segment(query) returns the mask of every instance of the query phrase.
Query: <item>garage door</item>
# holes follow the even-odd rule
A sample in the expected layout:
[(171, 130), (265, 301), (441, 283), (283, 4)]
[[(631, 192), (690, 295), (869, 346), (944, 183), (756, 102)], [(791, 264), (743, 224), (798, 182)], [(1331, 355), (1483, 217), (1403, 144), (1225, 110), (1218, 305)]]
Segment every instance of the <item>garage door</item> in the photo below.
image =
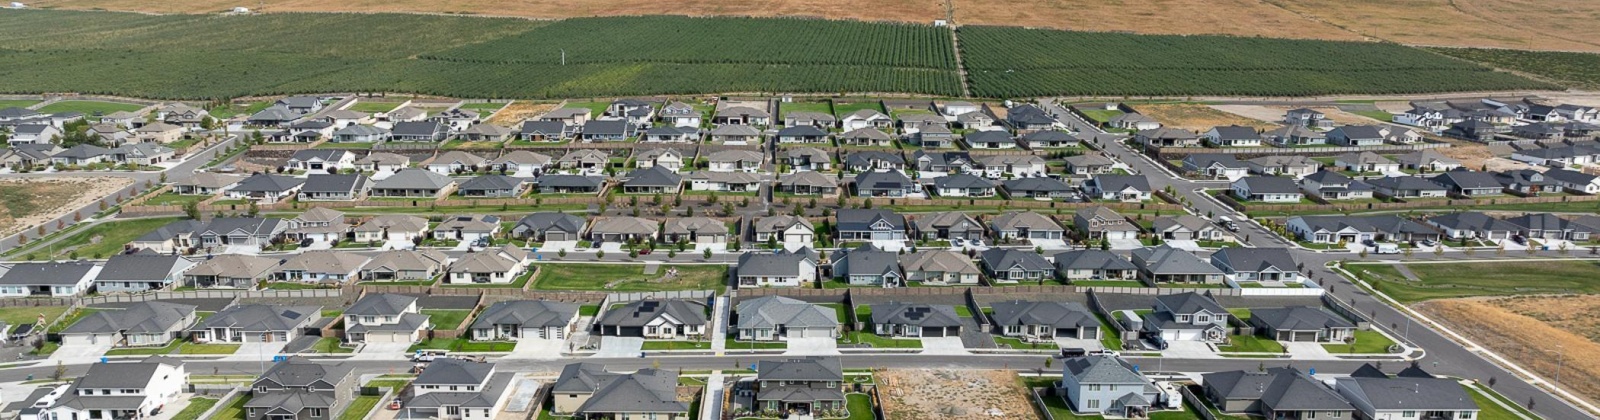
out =
[(823, 328), (809, 328), (805, 329), (794, 329), (789, 331), (794, 337), (801, 338), (832, 338), (830, 330)]
[(621, 327), (619, 332), (615, 335), (626, 337), (643, 337), (643, 327)]
[(1313, 331), (1299, 331), (1294, 333), (1294, 339), (1291, 341), (1300, 342), (1313, 342), (1317, 340), (1317, 332)]
[(1054, 334), (1055, 337), (1072, 338), (1077, 338), (1078, 334), (1075, 328), (1057, 328)]
[(925, 327), (922, 331), (922, 336), (927, 337), (941, 337), (945, 336), (943, 327), (933, 328), (929, 328)]
[[(370, 343), (386, 343), (401, 342), (399, 334), (391, 333), (368, 333), (366, 336), (366, 341)], [(411, 340), (403, 340), (407, 342)]]
[(1164, 338), (1170, 341), (1199, 341), (1201, 336), (1200, 332), (1196, 330), (1179, 330), (1177, 331), (1168, 331), (1163, 333)]
[(1125, 231), (1120, 231), (1116, 232), (1107, 232), (1108, 239), (1131, 239), (1135, 238), (1136, 233)]
[(564, 241), (569, 240), (566, 232), (558, 232), (552, 231), (546, 233), (546, 241)]
[(104, 337), (98, 337), (92, 334), (75, 334), (71, 335), (62, 335), (62, 345), (91, 345), (104, 340)]

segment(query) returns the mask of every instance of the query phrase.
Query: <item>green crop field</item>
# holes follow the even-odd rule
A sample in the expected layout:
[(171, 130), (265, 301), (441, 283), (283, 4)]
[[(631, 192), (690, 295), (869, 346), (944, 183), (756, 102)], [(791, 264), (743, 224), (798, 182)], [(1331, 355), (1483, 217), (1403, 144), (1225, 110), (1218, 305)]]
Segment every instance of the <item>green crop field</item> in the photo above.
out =
[(1065, 94), (1084, 95), (1309, 95), (1351, 93), (1414, 93), (1473, 90), (1551, 89), (1556, 86), (1396, 44), (1208, 36), (1141, 35), (1028, 29), (1012, 27), (965, 26), (959, 29), (963, 58), (975, 96), (1012, 97)]
[(1600, 89), (1600, 54), (1567, 52), (1464, 48), (1429, 48), (1433, 51), (1463, 59), (1484, 63), (1494, 67), (1522, 72), (1551, 80), (1569, 87), (1585, 89)]

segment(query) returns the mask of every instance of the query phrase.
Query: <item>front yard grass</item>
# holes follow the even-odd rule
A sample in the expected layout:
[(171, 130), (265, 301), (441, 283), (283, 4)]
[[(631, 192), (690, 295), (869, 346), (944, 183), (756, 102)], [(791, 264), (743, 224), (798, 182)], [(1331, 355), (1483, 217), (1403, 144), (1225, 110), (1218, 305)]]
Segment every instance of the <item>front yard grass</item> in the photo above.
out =
[(310, 350), (317, 353), (327, 353), (332, 354), (349, 353), (353, 353), (354, 349), (340, 346), (341, 340), (335, 337), (323, 337), (313, 344)]
[(246, 411), (244, 407), (249, 400), (246, 396), (241, 395), (236, 398), (227, 406), (217, 411), (209, 420), (244, 420), (246, 417)]
[(413, 345), (406, 351), (411, 352), (424, 349), (435, 350), (443, 350), (459, 352), (509, 352), (513, 350), (516, 344), (515, 342), (493, 341), (471, 341), (465, 338), (456, 338), (452, 339), (428, 339)]
[[(86, 316), (100, 311), (99, 309), (83, 307), (76, 310), (70, 313), (59, 322), (51, 325), (47, 330), (48, 333), (58, 333), (77, 322)], [(47, 322), (50, 320), (47, 317)]]
[(357, 396), (339, 417), (339, 420), (361, 420), (367, 417), (367, 414), (373, 410), (379, 402), (380, 396)]
[(458, 284), (442, 283), (442, 287), (461, 288), (499, 288), (522, 289), (526, 286), (533, 274), (533, 268), (527, 269), (510, 283), (486, 283)]
[(189, 399), (189, 404), (181, 411), (175, 414), (172, 420), (198, 420), (200, 415), (218, 403), (218, 399), (197, 397)]
[[(627, 264), (542, 264), (532, 287), (537, 290), (572, 290), (629, 292), (652, 291), (699, 290), (723, 290), (726, 285), (728, 267), (724, 265), (660, 265), (655, 274), (643, 274), (643, 265)], [(668, 278), (668, 272), (676, 268), (676, 276)]]
[(738, 341), (734, 338), (730, 337), (725, 339), (725, 349), (732, 350), (747, 349), (787, 349), (787, 343), (783, 341), (768, 342), (746, 341)]
[(1226, 346), (1218, 346), (1218, 351), (1225, 352), (1268, 353), (1284, 353), (1284, 348), (1281, 343), (1267, 338), (1254, 335), (1234, 335), (1229, 337), (1231, 344)]
[(1005, 337), (997, 336), (993, 338), (997, 345), (1002, 345), (1014, 349), (1024, 350), (1029, 349), (1057, 349), (1058, 345), (1053, 342), (1024, 342), (1020, 339), (1011, 337)]
[(1600, 262), (1575, 261), (1504, 261), (1469, 263), (1431, 263), (1405, 264), (1420, 281), (1408, 280), (1393, 264), (1347, 264), (1346, 269), (1369, 283), (1378, 290), (1403, 303), (1411, 303), (1433, 299), (1485, 296), (1499, 296), (1537, 294), (1587, 294), (1600, 293)]
[(0, 308), (0, 320), (13, 329), (22, 324), (28, 324), (37, 322), (39, 317), (43, 317), (47, 323), (55, 319), (68, 309), (66, 306), (15, 306), (11, 307)]
[(241, 346), (238, 344), (205, 344), (185, 342), (179, 345), (178, 350), (178, 354), (202, 355), (227, 355), (235, 353)]
[(430, 316), (430, 321), (435, 325), (435, 329), (446, 330), (453, 330), (457, 328), (464, 322), (471, 311), (467, 310), (424, 309), (419, 311), (423, 314)]
[(172, 205), (183, 206), (192, 202), (197, 203), (213, 196), (207, 195), (182, 195), (169, 192), (156, 195), (149, 198), (144, 204), (149, 205)]
[(1355, 341), (1348, 344), (1343, 343), (1323, 344), (1324, 348), (1331, 354), (1389, 354), (1389, 348), (1396, 342), (1376, 331), (1368, 330), (1366, 331), (1356, 331), (1354, 335)]
[(643, 343), (641, 350), (708, 350), (712, 348), (712, 343), (708, 341), (662, 341), (648, 340)]
[(852, 331), (847, 333), (837, 342), (840, 344), (867, 344), (873, 348), (889, 348), (918, 349), (922, 348), (922, 344), (920, 340), (912, 339), (895, 339), (880, 337), (870, 332), (856, 331)]
[[(1539, 416), (1494, 391), (1479, 384), (1478, 386), (1464, 386), (1480, 409), (1477, 419), (1482, 420), (1520, 420), (1524, 418), (1539, 419)], [(1506, 404), (1514, 409), (1509, 410), (1499, 405), (1496, 401)]]
[(156, 347), (117, 348), (110, 350), (105, 353), (106, 356), (144, 355), (164, 355), (171, 354), (181, 346), (182, 341), (175, 340), (164, 346)]
[(1121, 287), (1140, 288), (1147, 287), (1144, 283), (1134, 280), (1074, 280), (1070, 283), (1075, 286), (1088, 287)]

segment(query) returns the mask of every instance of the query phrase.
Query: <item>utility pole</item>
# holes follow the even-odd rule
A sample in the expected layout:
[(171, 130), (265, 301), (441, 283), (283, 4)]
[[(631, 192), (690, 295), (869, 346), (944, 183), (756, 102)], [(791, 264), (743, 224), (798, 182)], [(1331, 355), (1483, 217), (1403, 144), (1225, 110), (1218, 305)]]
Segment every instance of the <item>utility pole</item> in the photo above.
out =
[(565, 51), (564, 48), (560, 50), (561, 52), (561, 65), (564, 66), (566, 65)]

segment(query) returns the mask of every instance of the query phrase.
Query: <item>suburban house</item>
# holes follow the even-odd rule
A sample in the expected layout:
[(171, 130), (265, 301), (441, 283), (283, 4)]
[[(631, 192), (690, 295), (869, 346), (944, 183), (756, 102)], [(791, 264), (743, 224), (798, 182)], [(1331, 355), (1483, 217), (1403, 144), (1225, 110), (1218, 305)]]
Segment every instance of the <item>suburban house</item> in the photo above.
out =
[(1282, 147), (1311, 146), (1327, 144), (1327, 135), (1323, 132), (1309, 127), (1298, 125), (1287, 125), (1276, 129), (1268, 130), (1260, 135), (1273, 146)]
[(980, 131), (965, 135), (963, 141), (972, 149), (1014, 149), (1019, 147), (1018, 142), (1008, 133), (1004, 131)]
[(446, 137), (448, 127), (438, 121), (417, 121), (395, 122), (390, 130), (390, 137), (391, 141), (438, 142)]
[(320, 173), (326, 173), (330, 169), (349, 169), (354, 168), (355, 154), (347, 150), (335, 149), (304, 149), (295, 152), (290, 158), (285, 165), (288, 169)]
[(403, 249), (384, 251), (375, 255), (364, 264), (359, 272), (362, 281), (431, 281), (436, 279), (444, 270), (448, 263), (448, 256), (439, 250), (410, 250)]
[(565, 340), (569, 333), (575, 332), (580, 314), (579, 305), (563, 302), (556, 302), (544, 300), (512, 300), (497, 302), (482, 310), (470, 325), (470, 337), (474, 340), (513, 340), (524, 339)]
[(1252, 176), (1242, 178), (1229, 184), (1232, 196), (1242, 201), (1268, 203), (1297, 203), (1301, 201), (1302, 195), (1294, 180), (1285, 177), (1267, 176)]
[(735, 279), (739, 288), (788, 287), (797, 287), (818, 281), (818, 262), (814, 252), (807, 247), (794, 252), (779, 250), (773, 253), (749, 252), (740, 255)]
[(365, 175), (358, 174), (313, 174), (307, 177), (300, 189), (297, 198), (302, 201), (350, 201), (363, 198), (373, 185)]
[(581, 418), (645, 419), (668, 420), (689, 420), (689, 403), (678, 399), (678, 375), (673, 371), (650, 368), (642, 369), (630, 374), (618, 374), (605, 371), (603, 366), (589, 363), (574, 363), (565, 366), (549, 391), (553, 401), (551, 412)]
[(1001, 183), (1006, 192), (1014, 199), (1026, 198), (1050, 200), (1060, 198), (1065, 198), (1076, 196), (1076, 188), (1070, 186), (1059, 179), (1044, 177), (1005, 180)]
[(1238, 370), (1203, 374), (1204, 392), (1201, 397), (1206, 399), (1221, 412), (1258, 415), (1271, 419), (1285, 419), (1342, 418), (1353, 417), (1353, 407), (1335, 392), (1316, 379), (1291, 367), (1282, 367), (1256, 371)]
[(523, 217), (517, 223), (510, 233), (513, 237), (529, 239), (535, 242), (560, 241), (576, 241), (581, 239), (583, 230), (587, 224), (587, 220), (567, 213), (555, 212), (536, 212)]
[(1062, 380), (1056, 384), (1057, 392), (1072, 408), (1074, 412), (1105, 415), (1128, 418), (1147, 417), (1152, 406), (1165, 404), (1166, 395), (1130, 363), (1113, 355), (1093, 355), (1062, 359)]
[(108, 342), (113, 347), (158, 347), (165, 346), (193, 325), (196, 320), (195, 306), (157, 301), (136, 302), (122, 309), (107, 309), (87, 314), (60, 332), (61, 344), (66, 345), (95, 345)]
[(154, 165), (171, 160), (175, 154), (175, 150), (171, 148), (154, 143), (128, 143), (109, 150), (109, 157), (112, 161), (127, 165), (140, 165), (147, 166)]
[(907, 239), (906, 230), (906, 221), (904, 217), (892, 211), (883, 209), (841, 209), (835, 213), (837, 236), (838, 241), (878, 241), (887, 240), (902, 241)]
[(1097, 153), (1086, 153), (1084, 154), (1070, 156), (1064, 159), (1066, 165), (1065, 172), (1067, 175), (1088, 176), (1111, 173), (1115, 162), (1101, 154)]
[(969, 152), (959, 151), (941, 151), (915, 150), (912, 156), (917, 171), (933, 173), (965, 173), (972, 172), (977, 166)]
[(722, 125), (731, 125), (764, 126), (771, 125), (771, 114), (767, 111), (748, 106), (738, 105), (732, 105), (724, 107), (720, 102), (719, 106), (713, 117), (713, 124)]
[(1245, 161), (1251, 173), (1263, 175), (1298, 177), (1308, 175), (1318, 170), (1322, 164), (1305, 156), (1291, 155), (1269, 155)]
[(708, 132), (708, 140), (716, 144), (743, 145), (758, 142), (761, 138), (761, 131), (754, 127), (748, 125), (730, 124), (725, 124), (716, 127)]
[(1299, 182), (1300, 188), (1306, 192), (1327, 201), (1356, 200), (1373, 199), (1374, 188), (1362, 181), (1355, 180), (1339, 172), (1323, 170), (1304, 177)]
[(787, 297), (771, 295), (742, 301), (736, 306), (735, 321), (736, 336), (739, 341), (777, 341), (789, 338), (815, 338), (836, 339), (840, 334), (840, 321), (833, 309)]
[(1431, 228), (1401, 217), (1392, 215), (1359, 217), (1351, 216), (1292, 216), (1284, 223), (1289, 232), (1303, 241), (1322, 244), (1342, 244), (1361, 243), (1367, 240), (1384, 241), (1407, 241), (1436, 240), (1440, 238), (1439, 232)]
[(512, 129), (492, 124), (484, 123), (478, 123), (459, 131), (459, 136), (462, 140), (469, 141), (473, 141), (502, 142), (511, 137), (514, 133)]
[(1161, 127), (1161, 123), (1154, 119), (1136, 112), (1127, 112), (1111, 118), (1105, 122), (1109, 127), (1127, 130), (1134, 130), (1139, 131), (1156, 129)]
[(16, 263), (10, 270), (0, 275), (0, 297), (10, 298), (29, 297), (76, 297), (93, 289), (94, 277), (99, 276), (102, 267), (80, 261), (64, 261), (64, 263)]
[(1384, 143), (1385, 137), (1380, 131), (1379, 127), (1371, 125), (1347, 125), (1334, 128), (1327, 133), (1328, 143), (1335, 145), (1349, 147), (1378, 146)]
[(1051, 218), (1042, 214), (1030, 211), (1025, 212), (1011, 211), (993, 217), (991, 221), (991, 228), (996, 239), (1001, 240), (1064, 240), (1065, 230)]
[(411, 243), (426, 235), (429, 223), (426, 219), (412, 215), (387, 214), (376, 216), (353, 228), (354, 240), (360, 242), (402, 242)]
[(152, 356), (137, 362), (100, 363), (90, 364), (84, 374), (64, 385), (50, 385), (36, 390), (25, 398), (12, 398), (22, 413), (15, 418), (24, 420), (69, 419), (124, 419), (147, 418), (155, 416), (168, 404), (176, 404), (185, 398), (189, 376), (182, 360), (166, 357)]
[(1206, 132), (1200, 136), (1206, 144), (1216, 147), (1259, 147), (1262, 143), (1262, 135), (1253, 128), (1243, 126), (1231, 125), (1229, 126), (1217, 126)]
[(667, 125), (675, 127), (682, 127), (693, 128), (700, 127), (703, 116), (703, 113), (691, 105), (678, 101), (674, 101), (664, 105), (657, 114), (658, 118)]
[(683, 180), (682, 176), (662, 166), (654, 166), (648, 168), (635, 170), (628, 173), (622, 184), (624, 193), (631, 194), (674, 194), (679, 191)]
[(753, 224), (755, 239), (757, 243), (765, 243), (774, 242), (786, 249), (795, 249), (812, 246), (815, 239), (814, 225), (804, 217), (788, 215), (776, 215), (757, 219)]
[(757, 361), (755, 368), (756, 372), (754, 396), (754, 406), (762, 412), (792, 413), (794, 417), (836, 417), (831, 413), (843, 413), (846, 407), (844, 372), (839, 358), (812, 356), (798, 359)]
[(239, 199), (250, 200), (262, 203), (274, 203), (296, 195), (306, 180), (287, 176), (257, 173), (238, 182), (231, 188), (225, 190), (225, 196), (231, 199)]
[(112, 256), (104, 263), (93, 281), (94, 289), (101, 293), (120, 292), (141, 292), (149, 290), (163, 290), (180, 281), (184, 272), (195, 266), (196, 262), (177, 255), (160, 255), (148, 250), (130, 254), (124, 253)]
[(354, 343), (414, 343), (426, 338), (426, 331), (432, 328), (429, 315), (419, 313), (416, 297), (394, 294), (370, 293), (363, 296), (343, 312), (346, 341)]
[(1600, 192), (1600, 177), (1582, 172), (1559, 168), (1551, 168), (1543, 173), (1544, 177), (1552, 181), (1563, 189), (1568, 192), (1580, 194), (1593, 195)]
[(550, 166), (553, 159), (551, 156), (526, 150), (514, 150), (505, 153), (489, 162), (489, 168), (506, 173), (511, 173), (519, 175), (530, 175), (543, 172), (546, 168)]
[(1148, 178), (1142, 175), (1124, 175), (1103, 174), (1094, 176), (1085, 183), (1085, 188), (1091, 198), (1099, 200), (1108, 200), (1126, 202), (1140, 202), (1150, 200), (1153, 191), (1150, 186)]
[(1190, 131), (1167, 127), (1161, 127), (1152, 129), (1140, 130), (1134, 134), (1135, 141), (1148, 147), (1201, 147), (1200, 137)]
[(399, 154), (383, 152), (372, 152), (354, 162), (356, 169), (361, 171), (384, 172), (392, 173), (410, 166), (410, 158)]
[(602, 336), (632, 337), (641, 337), (647, 339), (663, 339), (667, 340), (698, 339), (709, 333), (708, 309), (704, 303), (678, 299), (649, 299), (629, 302), (620, 307), (607, 309), (596, 319), (595, 324)]
[(1136, 239), (1140, 230), (1139, 226), (1130, 222), (1127, 218), (1108, 208), (1101, 206), (1078, 209), (1074, 214), (1074, 227), (1087, 239), (1100, 239), (1104, 240), (1115, 239)]
[(201, 343), (246, 343), (289, 342), (301, 336), (305, 330), (321, 318), (321, 306), (286, 306), (255, 304), (246, 304), (228, 307), (206, 318), (190, 329), (191, 339)]
[(1197, 341), (1213, 343), (1221, 343), (1227, 340), (1229, 328), (1228, 324), (1229, 314), (1210, 294), (1187, 293), (1160, 295), (1154, 299), (1152, 311), (1142, 315), (1142, 333), (1155, 341), (1165, 348), (1168, 341)]
[(1189, 251), (1163, 244), (1155, 247), (1138, 248), (1132, 251), (1131, 260), (1139, 269), (1139, 276), (1148, 284), (1152, 285), (1173, 283), (1182, 284), (1192, 283), (1211, 284), (1223, 284), (1224, 272)]
[(357, 280), (362, 266), (367, 262), (368, 258), (360, 254), (327, 250), (300, 252), (288, 257), (273, 271), (272, 278), (277, 281), (303, 282), (307, 283), (320, 282), (342, 283)]
[(1081, 250), (1069, 251), (1055, 254), (1053, 258), (1058, 277), (1068, 280), (1134, 280), (1138, 278), (1139, 268), (1128, 260), (1110, 251), (1094, 249)]
[(809, 147), (797, 147), (780, 150), (778, 159), (780, 163), (785, 163), (795, 171), (827, 171), (832, 169), (832, 155), (820, 149)]
[(513, 245), (507, 245), (499, 248), (491, 248), (476, 252), (471, 252), (454, 261), (448, 268), (445, 283), (452, 284), (511, 284), (524, 273), (528, 260), (529, 252)]
[(411, 398), (403, 403), (407, 418), (427, 418), (473, 420), (491, 420), (505, 409), (516, 374), (507, 372), (497, 372), (495, 364), (469, 361), (455, 358), (438, 358), (430, 363), (411, 383)]
[(203, 261), (184, 273), (184, 285), (202, 289), (211, 288), (254, 289), (258, 280), (269, 279), (281, 260), (240, 254), (222, 254)]
[(1158, 237), (1165, 240), (1214, 241), (1224, 240), (1228, 235), (1223, 229), (1205, 219), (1198, 216), (1186, 214), (1175, 216), (1167, 216), (1156, 218), (1152, 223), (1152, 231)]
[(1357, 326), (1341, 316), (1319, 307), (1294, 306), (1278, 308), (1252, 308), (1248, 322), (1251, 326), (1256, 328), (1256, 333), (1277, 341), (1296, 342), (1310, 342), (1343, 343), (1352, 338)]
[(542, 141), (555, 142), (563, 141), (572, 137), (576, 131), (575, 126), (566, 124), (562, 121), (544, 120), (529, 120), (524, 122), (518, 132), (518, 138), (525, 141), (534, 142)]
[(331, 132), (331, 141), (335, 143), (381, 143), (391, 138), (392, 134), (391, 130), (370, 125), (361, 125), (357, 124), (339, 128)]
[(1026, 342), (1039, 342), (1054, 343), (1057, 338), (1097, 340), (1101, 338), (1102, 332), (1098, 317), (1078, 302), (1012, 300), (990, 303), (993, 313), (988, 316), (992, 322), (993, 333), (1006, 337), (1018, 338)]
[(1350, 153), (1337, 156), (1334, 160), (1334, 166), (1340, 170), (1361, 173), (1394, 173), (1400, 171), (1400, 165), (1394, 161), (1370, 151), (1364, 151), (1357, 153)]
[(1393, 176), (1380, 178), (1369, 179), (1362, 182), (1373, 188), (1374, 195), (1405, 199), (1410, 198), (1442, 198), (1447, 196), (1446, 188), (1423, 178), (1412, 176)]
[(248, 401), (244, 403), (246, 420), (281, 420), (288, 419), (321, 420), (336, 419), (342, 416), (342, 412), (355, 400), (359, 381), (354, 374), (354, 367), (341, 363), (334, 364), (313, 362), (298, 355), (277, 362), (250, 385), (251, 390)]
[(674, 172), (678, 172), (682, 169), (684, 161), (683, 153), (673, 148), (656, 148), (639, 151), (634, 158), (635, 164), (637, 168), (643, 168), (662, 167)]
[(686, 243), (694, 245), (724, 244), (729, 242), (729, 226), (721, 221), (706, 217), (685, 217), (670, 219), (662, 225), (661, 240), (670, 243)]
[(400, 170), (389, 176), (376, 182), (368, 193), (372, 196), (379, 197), (433, 199), (448, 195), (457, 186), (456, 181), (446, 175), (420, 168), (409, 168)]
[(1011, 283), (1023, 281), (1034, 281), (1041, 282), (1055, 279), (1055, 266), (1040, 254), (1030, 251), (1015, 249), (991, 248), (979, 253), (979, 259), (985, 274), (995, 281), (1002, 283)]
[(955, 337), (961, 334), (962, 318), (951, 305), (936, 305), (896, 302), (892, 302), (867, 305), (870, 309), (870, 330), (878, 336), (889, 337)]
[(660, 232), (660, 225), (654, 220), (622, 216), (593, 219), (587, 238), (598, 243), (609, 242), (627, 242), (648, 241), (657, 237)]
[(716, 172), (757, 172), (764, 161), (762, 153), (757, 151), (743, 150), (725, 150), (712, 153), (707, 157), (709, 171)]
[(1544, 240), (1561, 240), (1579, 242), (1587, 242), (1594, 233), (1594, 228), (1565, 219), (1550, 213), (1530, 213), (1505, 219), (1505, 222), (1514, 227), (1517, 234), (1529, 239)]
[[(808, 143), (828, 143), (828, 132), (811, 125), (799, 125), (786, 127), (778, 130), (775, 136), (779, 144)], [(875, 129), (858, 129), (840, 135), (841, 143), (859, 145), (876, 145), (881, 140), (886, 142), (890, 139), (888, 135)]]
[(1447, 157), (1434, 150), (1428, 149), (1397, 156), (1394, 160), (1399, 163), (1402, 169), (1416, 170), (1422, 172), (1441, 172), (1453, 170), (1462, 166), (1459, 160)]
[(539, 117), (539, 121), (550, 122), (558, 122), (569, 128), (574, 129), (587, 123), (590, 119), (594, 117), (593, 111), (587, 108), (559, 108), (550, 111)]
[(1038, 177), (1043, 177), (1046, 170), (1046, 163), (1043, 158), (1035, 155), (1026, 155), (1007, 154), (1003, 155), (981, 155), (974, 158), (975, 163), (981, 168), (984, 176), (992, 179)]
[(1476, 402), (1456, 378), (1436, 378), (1415, 365), (1401, 372), (1398, 377), (1389, 377), (1376, 368), (1368, 369), (1364, 367), (1349, 377), (1335, 378), (1335, 390), (1355, 408), (1357, 419), (1402, 419), (1409, 418), (1432, 419), (1476, 419), (1481, 411)]
[(810, 171), (802, 171), (789, 174), (783, 174), (778, 177), (778, 191), (799, 195), (833, 195), (838, 192), (839, 187), (836, 179), (820, 172)]
[(211, 219), (208, 223), (195, 220), (183, 220), (175, 221), (131, 241), (127, 247), (134, 249), (144, 248), (160, 253), (169, 253), (192, 248), (222, 250), (232, 247), (238, 247), (248, 249), (265, 247), (284, 235), (290, 224), (282, 219), (270, 218), (220, 217)]
[(881, 112), (875, 109), (859, 109), (844, 116), (841, 120), (841, 128), (846, 131), (864, 128), (889, 129), (893, 124), (893, 119)]
[(1007, 108), (1006, 123), (1019, 133), (1065, 128), (1064, 124), (1059, 121), (1037, 105), (1031, 104), (1022, 104)]
[(531, 183), (529, 179), (495, 174), (477, 176), (460, 184), (457, 190), (458, 194), (465, 197), (501, 198), (514, 198), (522, 195)]
[(1431, 178), (1433, 182), (1444, 186), (1451, 195), (1470, 198), (1477, 197), (1503, 195), (1503, 186), (1491, 173), (1473, 171), (1459, 168), (1458, 169), (1442, 173)]
[(1207, 178), (1216, 179), (1226, 179), (1232, 181), (1245, 177), (1249, 172), (1249, 165), (1237, 159), (1233, 154), (1191, 154), (1182, 159), (1183, 171), (1200, 174)]
[(502, 219), (495, 215), (453, 215), (444, 217), (433, 229), (431, 236), (435, 239), (474, 242), (482, 241), (486, 242), (500, 232)]
[(854, 151), (844, 157), (844, 169), (851, 172), (894, 171), (905, 170), (906, 162), (900, 155), (881, 151)]
[[(1544, 173), (1533, 169), (1519, 169), (1499, 172), (1492, 174), (1507, 192), (1524, 196), (1536, 196), (1547, 193), (1559, 193), (1564, 190), (1552, 179), (1546, 177)], [(1440, 185), (1441, 197), (1444, 188)]]
[(473, 172), (487, 168), (488, 160), (478, 155), (456, 150), (444, 152), (429, 160), (425, 168), (430, 171), (445, 175), (452, 175), (467, 172)]
[(1428, 224), (1444, 232), (1443, 237), (1453, 240), (1478, 239), (1483, 240), (1504, 240), (1521, 231), (1521, 227), (1479, 212), (1456, 212), (1431, 217), (1424, 220)]
[(907, 280), (918, 282), (923, 285), (974, 285), (979, 283), (980, 270), (969, 258), (955, 251), (943, 250), (922, 250), (899, 256), (899, 262), (905, 272)]
[(752, 192), (759, 192), (761, 185), (766, 183), (761, 175), (750, 172), (721, 172), (700, 171), (691, 173), (686, 176), (690, 191)]
[(984, 225), (965, 212), (953, 211), (951, 212), (939, 212), (920, 215), (911, 220), (914, 236), (920, 240), (947, 240), (962, 239), (966, 240), (983, 239), (985, 230)]
[(1052, 148), (1058, 148), (1077, 147), (1081, 146), (1081, 141), (1067, 132), (1055, 130), (1041, 130), (1024, 134), (1017, 139), (1017, 142), (1023, 144), (1032, 150), (1036, 150)]
[(843, 279), (852, 286), (880, 286), (885, 288), (904, 287), (906, 278), (900, 267), (897, 254), (878, 249), (868, 243), (855, 249), (839, 249), (832, 257), (833, 264), (832, 268), (834, 276)]
[(1220, 269), (1232, 279), (1236, 281), (1276, 281), (1294, 283), (1307, 280), (1299, 271), (1299, 265), (1287, 248), (1243, 247), (1227, 247), (1213, 253), (1210, 258), (1211, 264)]
[(572, 175), (555, 174), (541, 176), (535, 180), (539, 194), (580, 194), (591, 195), (598, 194), (605, 183), (605, 178), (594, 176)]
[(933, 182), (936, 192), (941, 197), (992, 197), (996, 195), (996, 182), (969, 174), (963, 173), (943, 176), (935, 178)]

